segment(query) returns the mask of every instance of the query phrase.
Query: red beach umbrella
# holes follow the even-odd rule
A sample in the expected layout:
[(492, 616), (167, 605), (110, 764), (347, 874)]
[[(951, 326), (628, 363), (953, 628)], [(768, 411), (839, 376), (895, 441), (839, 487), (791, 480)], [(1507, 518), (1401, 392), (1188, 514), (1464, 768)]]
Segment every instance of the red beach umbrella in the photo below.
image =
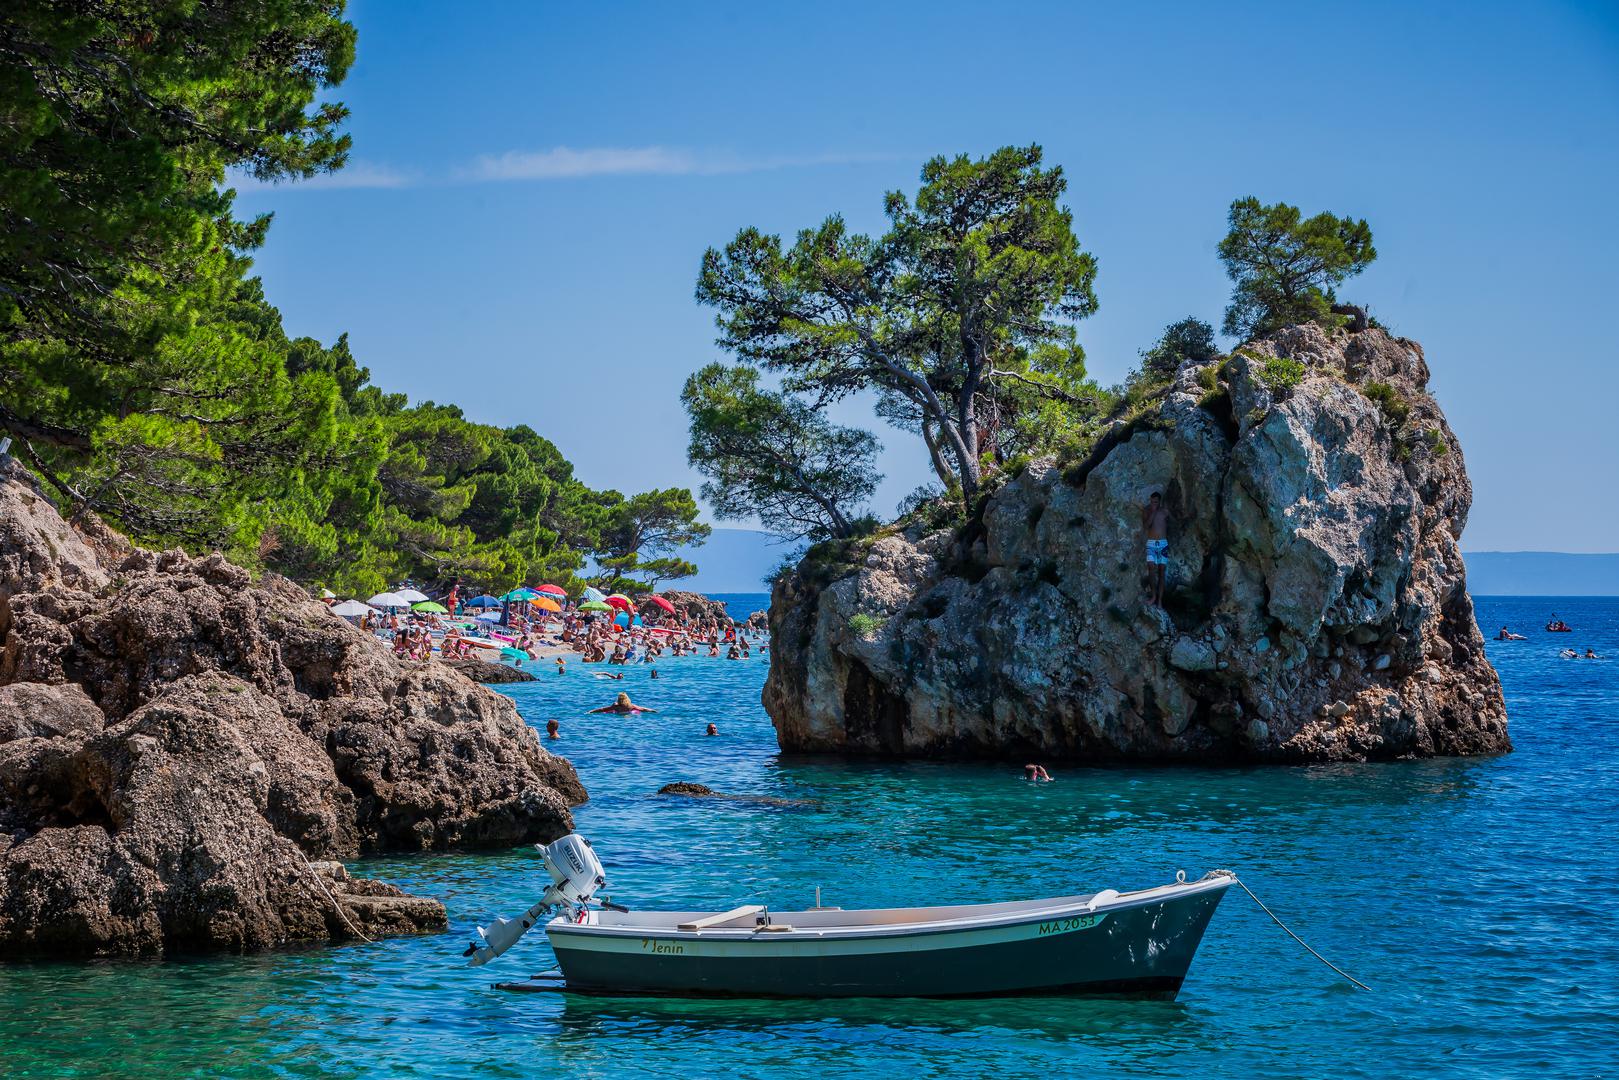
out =
[(651, 595), (645, 599), (648, 602), (655, 605), (667, 613), (674, 613), (676, 609), (673, 604), (663, 597), (655, 595)]
[(543, 584), (537, 588), (537, 592), (548, 594), (559, 597), (566, 597), (566, 591), (557, 585), (551, 584)]
[(606, 597), (605, 603), (625, 611), (629, 611), (633, 610), (633, 603), (626, 597), (620, 594), (616, 594)]

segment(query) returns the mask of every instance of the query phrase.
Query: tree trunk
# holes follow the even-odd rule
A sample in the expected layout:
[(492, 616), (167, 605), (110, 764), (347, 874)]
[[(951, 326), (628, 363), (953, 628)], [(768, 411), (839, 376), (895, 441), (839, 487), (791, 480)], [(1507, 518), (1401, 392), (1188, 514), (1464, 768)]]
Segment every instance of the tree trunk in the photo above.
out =
[(1352, 333), (1361, 333), (1369, 328), (1369, 315), (1363, 307), (1352, 305), (1335, 303), (1331, 305), (1331, 312), (1337, 315), (1346, 316), (1351, 319), (1350, 329)]
[(943, 486), (947, 489), (957, 480), (956, 476), (943, 455), (933, 421), (924, 419), (921, 426), (922, 434), (929, 453), (932, 465)]

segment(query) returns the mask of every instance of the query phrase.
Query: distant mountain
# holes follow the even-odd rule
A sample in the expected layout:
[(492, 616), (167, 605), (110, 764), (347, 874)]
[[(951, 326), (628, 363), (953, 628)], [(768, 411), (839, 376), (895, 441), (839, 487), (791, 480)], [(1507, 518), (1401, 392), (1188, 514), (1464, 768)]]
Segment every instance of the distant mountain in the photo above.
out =
[(712, 595), (722, 593), (762, 593), (770, 591), (762, 581), (788, 554), (802, 552), (804, 545), (798, 542), (783, 544), (775, 535), (756, 530), (715, 528), (706, 543), (699, 547), (684, 549), (676, 553), (680, 557), (689, 559), (699, 567), (699, 573), (691, 578), (670, 582), (663, 586), (690, 590)]
[(1469, 592), (1476, 596), (1499, 595), (1555, 596), (1598, 596), (1619, 595), (1619, 553), (1585, 554), (1550, 552), (1464, 552)]

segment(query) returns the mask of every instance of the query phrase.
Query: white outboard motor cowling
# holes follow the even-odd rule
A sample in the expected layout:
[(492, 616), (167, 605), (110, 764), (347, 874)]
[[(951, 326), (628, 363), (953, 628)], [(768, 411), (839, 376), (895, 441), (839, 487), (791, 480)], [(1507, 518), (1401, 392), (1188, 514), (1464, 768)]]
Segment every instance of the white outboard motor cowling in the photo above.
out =
[(575, 833), (571, 833), (540, 849), (545, 866), (553, 878), (553, 887), (546, 892), (548, 897), (555, 891), (558, 898), (555, 902), (577, 905), (586, 903), (605, 882), (603, 869), (587, 840)]
[(490, 927), (478, 927), (479, 940), (473, 942), (463, 955), (470, 957), (469, 966), (480, 966), (504, 953), (551, 909), (560, 906), (581, 910), (605, 883), (603, 869), (588, 841), (577, 833), (571, 833), (547, 845), (535, 845), (553, 881), (540, 900), (516, 920), (497, 919)]

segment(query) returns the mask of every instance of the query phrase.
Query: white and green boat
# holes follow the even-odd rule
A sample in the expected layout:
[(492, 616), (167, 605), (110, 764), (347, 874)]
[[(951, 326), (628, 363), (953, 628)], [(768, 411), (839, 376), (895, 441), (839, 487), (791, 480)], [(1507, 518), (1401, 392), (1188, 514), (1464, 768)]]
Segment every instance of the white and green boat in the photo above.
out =
[(540, 849), (555, 882), (540, 902), (517, 920), (497, 920), (466, 953), (477, 966), (501, 954), (548, 911), (561, 911), (544, 923), (560, 970), (496, 986), (513, 990), (563, 990), (592, 993), (806, 997), (959, 997), (1028, 994), (1104, 994), (1172, 998), (1178, 993), (1208, 922), (1234, 877), (1226, 871), (1134, 892), (1107, 891), (1047, 899), (953, 906), (849, 910), (821, 906), (799, 911), (771, 911), (759, 903), (720, 912), (684, 911), (631, 912), (615, 904), (593, 905), (595, 893), (605, 882), (599, 864), (584, 838), (572, 835)]

